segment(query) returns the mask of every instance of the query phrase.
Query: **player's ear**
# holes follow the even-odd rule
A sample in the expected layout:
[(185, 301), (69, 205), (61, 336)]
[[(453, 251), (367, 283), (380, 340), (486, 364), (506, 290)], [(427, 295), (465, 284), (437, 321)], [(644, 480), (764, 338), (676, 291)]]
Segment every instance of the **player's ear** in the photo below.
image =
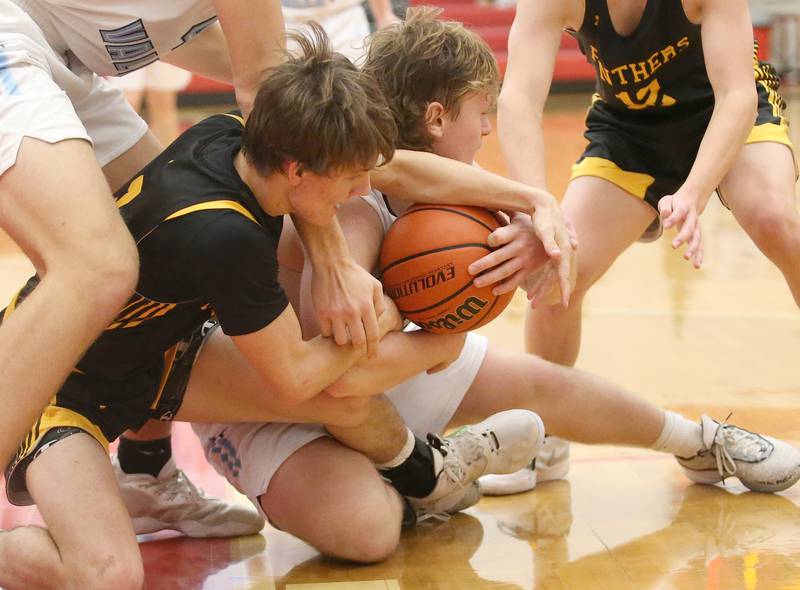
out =
[(432, 100), (427, 106), (424, 119), (425, 128), (429, 135), (435, 139), (440, 139), (443, 134), (443, 129), (445, 109), (441, 103)]
[(284, 172), (291, 185), (295, 185), (300, 182), (305, 172), (305, 168), (300, 162), (293, 160), (288, 160), (284, 165)]

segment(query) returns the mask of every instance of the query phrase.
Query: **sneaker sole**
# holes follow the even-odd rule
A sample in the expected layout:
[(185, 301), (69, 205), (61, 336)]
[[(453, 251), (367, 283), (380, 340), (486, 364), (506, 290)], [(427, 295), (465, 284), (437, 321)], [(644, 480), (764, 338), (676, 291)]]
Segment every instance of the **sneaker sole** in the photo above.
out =
[(483, 495), (490, 496), (502, 496), (522, 493), (533, 490), (537, 484), (537, 473), (529, 468), (528, 468), (512, 474), (502, 475), (488, 475), (479, 479), (483, 491)]
[(222, 525), (211, 527), (206, 526), (196, 521), (183, 521), (168, 523), (149, 517), (134, 517), (132, 520), (134, 529), (137, 535), (153, 533), (164, 530), (174, 530), (193, 538), (218, 538), (242, 536), (256, 534), (263, 528), (263, 524), (258, 529), (241, 523), (233, 522), (228, 522)]

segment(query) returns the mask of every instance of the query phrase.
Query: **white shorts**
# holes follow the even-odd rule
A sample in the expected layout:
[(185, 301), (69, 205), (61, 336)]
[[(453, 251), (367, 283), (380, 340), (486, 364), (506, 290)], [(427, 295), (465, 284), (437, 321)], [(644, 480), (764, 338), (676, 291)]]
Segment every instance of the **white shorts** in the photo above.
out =
[(360, 3), (331, 14), (317, 14), (309, 18), (304, 18), (299, 10), (284, 10), (285, 27), (288, 32), (296, 31), (307, 34), (310, 30), (308, 23), (312, 19), (317, 21), (323, 28), (330, 39), (334, 51), (341, 53), (355, 63), (359, 63), (363, 58), (365, 51), (364, 41), (370, 32), (369, 25), (364, 8)]
[[(192, 426), (200, 439), (208, 462), (239, 491), (250, 499), (260, 512), (258, 497), (267, 491), (270, 481), (280, 466), (294, 453), (312, 441), (328, 435), (321, 426), (312, 424), (260, 423), (242, 423), (234, 424), (220, 423), (204, 424), (197, 423)], [(432, 375), (423, 373), (389, 390), (387, 394), (412, 431), (423, 438), (428, 432), (440, 433), (452, 419), (483, 363), (488, 347), (488, 340), (482, 335), (469, 333), (459, 358), (446, 369)]]
[(93, 144), (98, 163), (103, 166), (131, 148), (147, 132), (147, 125), (127, 103), (119, 90), (112, 88), (107, 81), (91, 72), (79, 63), (72, 64), (73, 70), (68, 67), (67, 56), (57, 54), (47, 43), (41, 30), (26, 13), (7, 0), (0, 0), (0, 175), (14, 165), (23, 137), (30, 137), (53, 143), (67, 139), (85, 139)]
[(179, 92), (187, 87), (192, 78), (192, 74), (186, 70), (171, 65), (164, 62), (157, 61), (143, 68), (134, 71), (123, 76), (109, 79), (113, 86), (123, 91), (139, 91), (146, 90)]

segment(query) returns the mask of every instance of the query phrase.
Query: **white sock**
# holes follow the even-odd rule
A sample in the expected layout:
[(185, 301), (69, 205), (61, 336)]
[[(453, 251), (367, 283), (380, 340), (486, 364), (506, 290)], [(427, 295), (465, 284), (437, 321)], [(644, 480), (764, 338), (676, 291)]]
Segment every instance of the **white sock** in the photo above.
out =
[(693, 422), (676, 413), (669, 411), (664, 411), (665, 419), (662, 432), (651, 448), (654, 450), (675, 455), (679, 457), (688, 458), (694, 456), (703, 448), (701, 427), (699, 423)]
[(375, 465), (379, 470), (393, 468), (399, 466), (410, 457), (415, 447), (416, 441), (415, 435), (413, 433), (410, 429), (406, 428), (407, 432), (407, 439), (404, 445), (395, 457), (389, 461), (384, 463), (376, 463)]

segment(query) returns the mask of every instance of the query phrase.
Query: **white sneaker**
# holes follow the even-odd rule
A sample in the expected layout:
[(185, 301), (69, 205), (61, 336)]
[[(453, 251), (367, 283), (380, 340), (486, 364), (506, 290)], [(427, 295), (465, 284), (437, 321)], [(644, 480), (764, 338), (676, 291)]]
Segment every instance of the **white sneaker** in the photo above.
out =
[(703, 448), (697, 455), (689, 458), (676, 457), (688, 478), (697, 483), (706, 484), (714, 484), (733, 476), (737, 477), (743, 485), (754, 491), (765, 492), (777, 492), (788, 488), (800, 479), (800, 450), (782, 441), (757, 434), (723, 422), (718, 422), (704, 415), (701, 419), (701, 429)]
[(120, 468), (117, 456), (112, 456), (112, 463), (122, 497), (131, 517), (136, 534), (145, 534), (167, 529), (179, 531), (190, 537), (231, 537), (258, 533), (264, 527), (264, 520), (254, 508), (208, 497), (192, 483), (181, 470), (177, 469), (172, 458), (163, 468), (157, 478), (147, 474), (127, 474)]
[(552, 436), (547, 436), (534, 461), (517, 472), (506, 475), (489, 475), (482, 477), (480, 481), (484, 495), (497, 496), (516, 494), (529, 491), (535, 488), (538, 482), (564, 479), (569, 471), (569, 465), (570, 449), (568, 441)]
[[(471, 484), (481, 476), (493, 473), (512, 473), (531, 462), (544, 441), (544, 426), (538, 415), (526, 410), (508, 410), (491, 416), (479, 424), (463, 427), (444, 439), (429, 434), (429, 440), (434, 450), (434, 463), (438, 472), (436, 487), (426, 498), (408, 498), (417, 511), (419, 520), (423, 520), (431, 515), (454, 512), (472, 494)], [(473, 504), (480, 498), (480, 487), (476, 487), (478, 492)]]

